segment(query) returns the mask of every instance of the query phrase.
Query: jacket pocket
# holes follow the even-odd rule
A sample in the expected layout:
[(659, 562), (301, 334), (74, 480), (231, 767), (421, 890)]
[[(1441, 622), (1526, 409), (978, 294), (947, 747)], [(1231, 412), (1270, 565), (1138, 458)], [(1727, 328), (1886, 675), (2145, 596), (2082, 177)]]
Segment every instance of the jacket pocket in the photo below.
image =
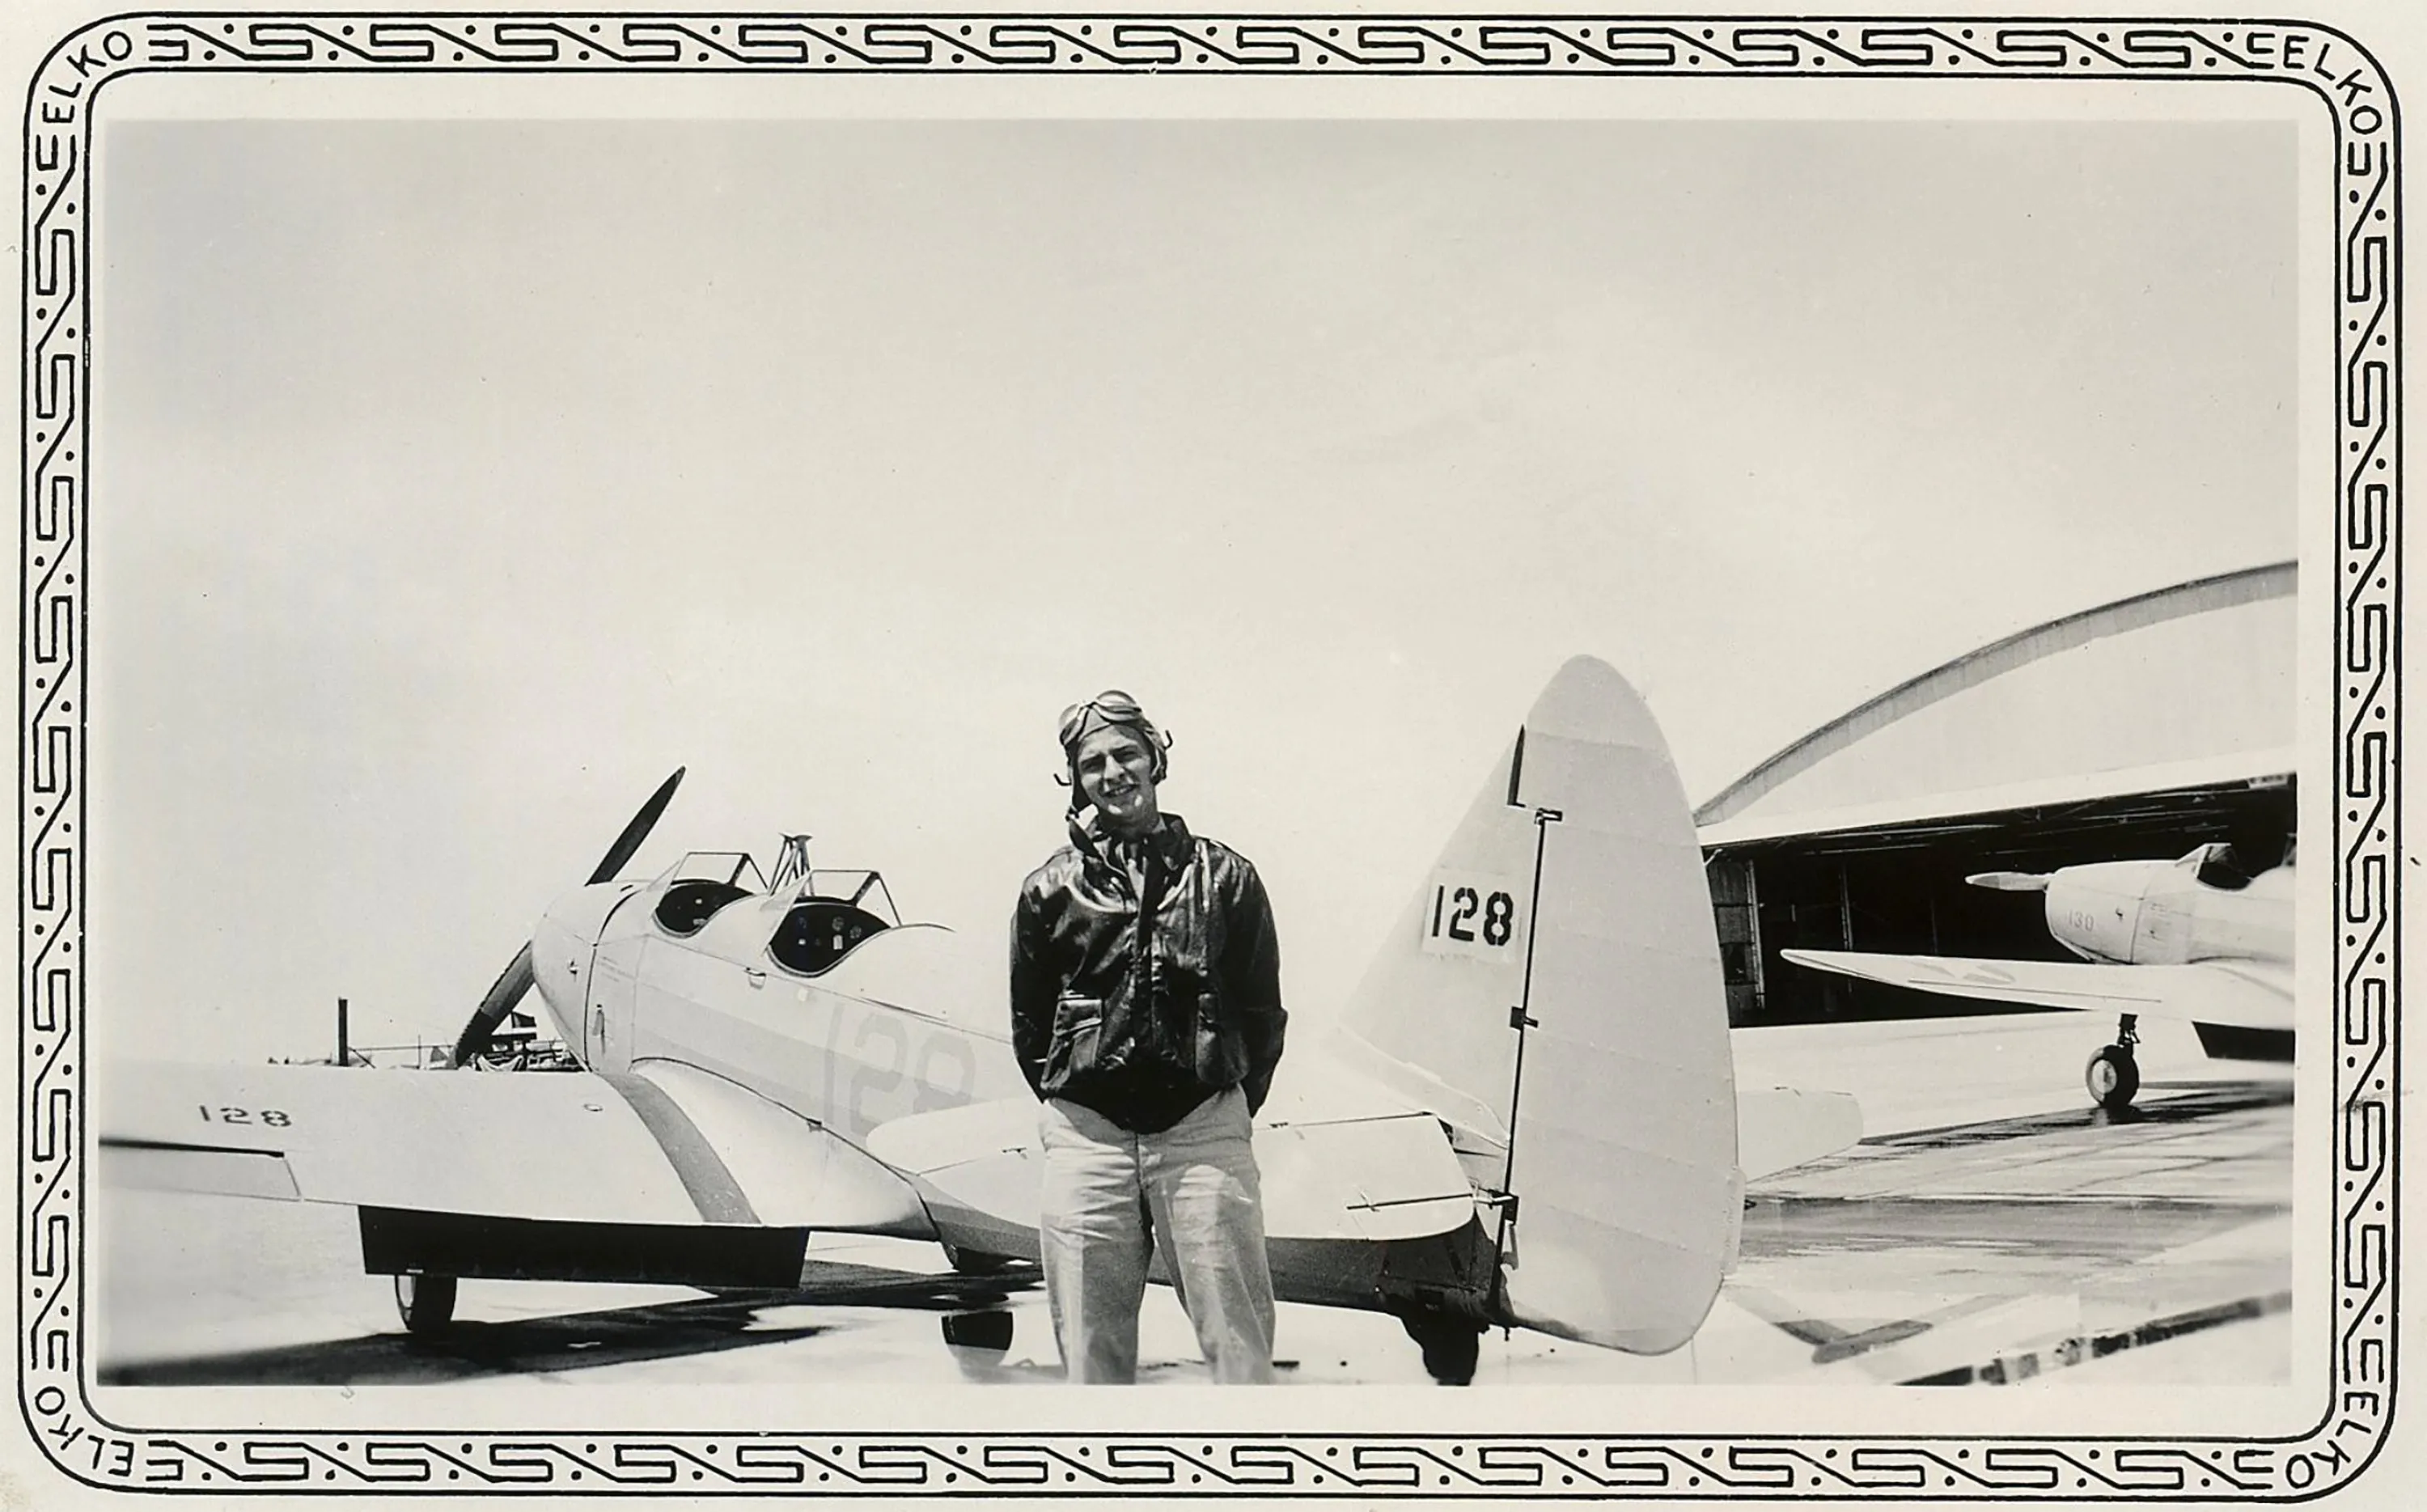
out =
[(1194, 1066), (1198, 1081), (1208, 1087), (1226, 1088), (1243, 1081), (1247, 1070), (1244, 1037), (1226, 1020), (1218, 994), (1208, 989), (1197, 994), (1194, 1041)]
[(1067, 996), (1057, 1000), (1052, 1036), (1045, 1059), (1043, 1081), (1047, 1089), (1063, 1089), (1094, 1068), (1099, 1058), (1104, 1005), (1102, 999)]

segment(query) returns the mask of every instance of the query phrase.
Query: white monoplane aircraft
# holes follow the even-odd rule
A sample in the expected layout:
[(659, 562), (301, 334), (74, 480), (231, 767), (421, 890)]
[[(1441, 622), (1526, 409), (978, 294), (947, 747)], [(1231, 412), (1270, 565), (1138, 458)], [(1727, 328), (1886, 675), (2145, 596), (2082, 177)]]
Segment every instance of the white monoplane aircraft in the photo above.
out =
[(1965, 879), (1986, 888), (2044, 891), (2045, 922), (2054, 939), (2082, 959), (2077, 962), (1999, 960), (1788, 949), (1781, 953), (1799, 965), (1947, 996), (2120, 1015), (2118, 1039), (2092, 1056), (2084, 1077), (2093, 1098), (2111, 1112), (2130, 1105), (2141, 1083), (2134, 1050), (2137, 1019), (2145, 1015), (2191, 1022), (2209, 1056), (2289, 1063), (2292, 1058), (2293, 862), (2250, 873), (2228, 844), (2202, 846), (2178, 859), (2115, 861), (2063, 868), (2050, 873), (1987, 872)]
[[(592, 883), (557, 901), (468, 1025), (456, 1062), (471, 1063), (516, 1000), (533, 984), (581, 1069), (492, 1075), (292, 1065), (126, 1065), (104, 1086), (102, 1146), (116, 1181), (357, 1206), (366, 1271), (392, 1275), (408, 1328), (445, 1327), (463, 1276), (794, 1288), (813, 1229), (934, 1239), (966, 1271), (1035, 1256), (1039, 1179), (1035, 1104), (1012, 1057), (999, 944), (898, 919), (877, 875), (810, 870), (805, 842), (790, 841), (769, 885), (747, 855), (694, 854), (651, 882), (612, 881), (672, 795), (671, 778), (613, 846)], [(1843, 1094), (1735, 1089), (1714, 923), (1692, 819), (1659, 729), (1632, 688), (1604, 663), (1577, 658), (1556, 675), (1379, 953), (1329, 1044), (1296, 1046), (1256, 1130), (1275, 1282), (1284, 1300), (1385, 1310), (1401, 1318), (1439, 1379), (1470, 1378), (1482, 1327), (1516, 1325), (1624, 1351), (1664, 1353), (1694, 1335), (1736, 1252), (1746, 1179), (1824, 1155), (1860, 1137), (1860, 1113)]]

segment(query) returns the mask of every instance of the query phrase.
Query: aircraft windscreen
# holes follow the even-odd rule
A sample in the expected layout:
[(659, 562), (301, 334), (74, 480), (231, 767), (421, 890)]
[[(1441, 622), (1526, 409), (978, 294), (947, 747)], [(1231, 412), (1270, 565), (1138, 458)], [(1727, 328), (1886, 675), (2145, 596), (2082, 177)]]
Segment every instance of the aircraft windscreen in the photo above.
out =
[(2253, 860), (2233, 843), (2213, 843), (2202, 846), (2196, 854), (2195, 875), (2199, 881), (2208, 886), (2230, 891), (2238, 891), (2247, 887), (2257, 873), (2269, 868)]
[(880, 873), (871, 869), (821, 869), (808, 871), (797, 896), (804, 901), (815, 898), (839, 900), (873, 914), (888, 927), (901, 924), (901, 916)]
[(754, 858), (747, 852), (723, 852), (698, 851), (688, 853), (655, 880), (660, 884), (693, 880), (720, 882), (751, 892), (765, 892), (768, 886)]

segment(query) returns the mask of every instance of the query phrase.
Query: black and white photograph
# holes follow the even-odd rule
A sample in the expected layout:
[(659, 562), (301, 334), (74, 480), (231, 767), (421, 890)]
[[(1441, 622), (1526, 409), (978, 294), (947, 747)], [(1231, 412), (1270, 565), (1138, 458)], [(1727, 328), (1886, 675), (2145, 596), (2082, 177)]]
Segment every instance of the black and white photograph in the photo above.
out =
[(2392, 1414), (2400, 698), (2394, 88), (2367, 31), (2302, 24), (1173, 16), (65, 16), (26, 64), (20, 1382), (38, 1474), (176, 1490), (1662, 1495), (2310, 1495), (2360, 1477)]

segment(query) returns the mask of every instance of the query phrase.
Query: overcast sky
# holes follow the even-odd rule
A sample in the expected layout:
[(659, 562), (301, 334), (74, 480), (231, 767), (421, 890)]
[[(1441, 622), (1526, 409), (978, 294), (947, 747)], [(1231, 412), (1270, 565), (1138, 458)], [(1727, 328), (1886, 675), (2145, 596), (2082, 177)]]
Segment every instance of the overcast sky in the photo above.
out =
[(334, 996), (355, 1001), (359, 1039), (449, 1037), (554, 891), (579, 881), (640, 800), (676, 764), (692, 775), (634, 871), (694, 848), (771, 848), (781, 830), (813, 831), (823, 864), (881, 866), (906, 912), (999, 938), (1019, 878), (1059, 841), (1054, 714), (1103, 686), (1127, 687), (1178, 736), (1165, 805), (1257, 860), (1277, 898), (1292, 1007), (1317, 1016), (1344, 992), (1542, 680), (1570, 653), (1604, 656), (1647, 692), (1696, 800), (1852, 703), (1994, 638), (2121, 595), (2294, 554), (2294, 133), (2288, 123), (1438, 122), (116, 122), (101, 142), (90, 626), (92, 1005), (156, 1054), (321, 1053)]

